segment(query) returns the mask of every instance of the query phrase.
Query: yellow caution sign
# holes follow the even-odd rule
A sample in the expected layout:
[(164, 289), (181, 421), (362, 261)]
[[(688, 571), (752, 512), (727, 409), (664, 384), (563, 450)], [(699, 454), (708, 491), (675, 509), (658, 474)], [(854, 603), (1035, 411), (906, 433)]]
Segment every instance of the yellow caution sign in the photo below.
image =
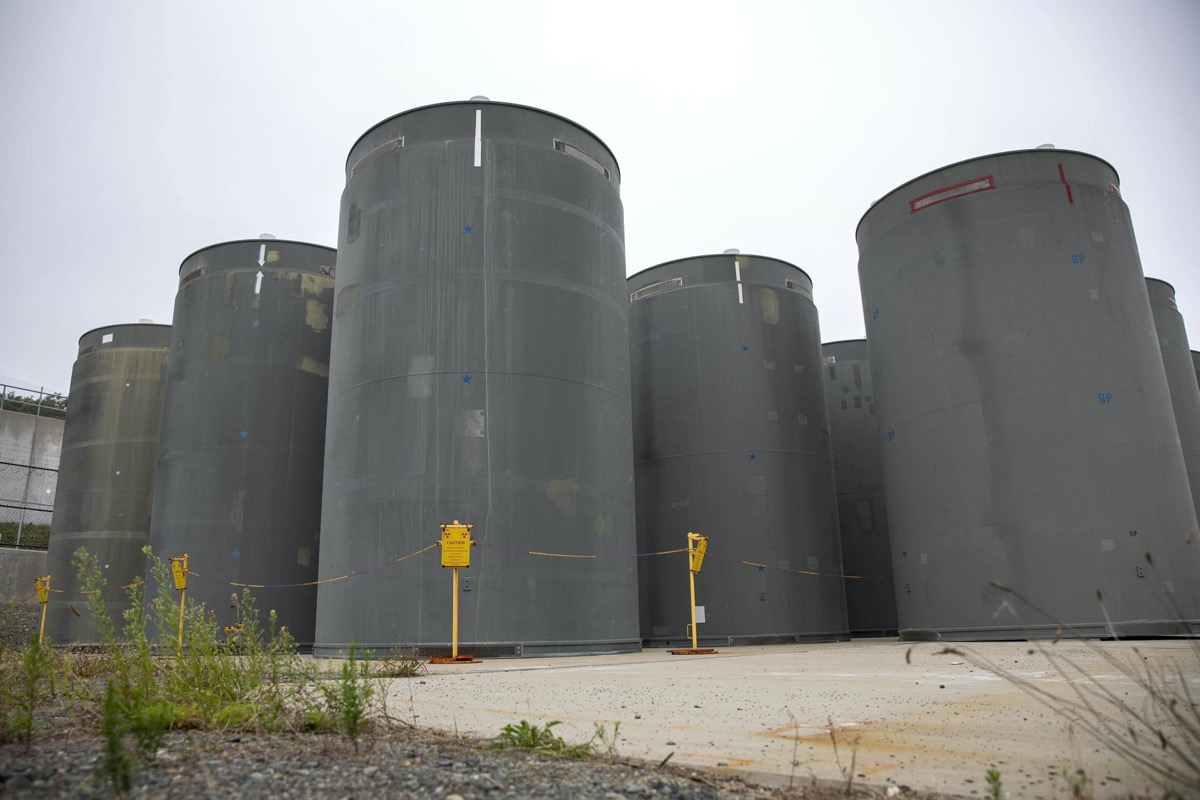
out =
[(38, 602), (44, 604), (48, 602), (48, 592), (50, 580), (50, 576), (35, 578), (35, 586)]
[(187, 561), (189, 555), (185, 554), (177, 557), (170, 557), (172, 576), (176, 590), (182, 591), (186, 589)]
[(700, 573), (707, 545), (707, 537), (693, 534), (689, 534), (689, 539), (695, 542), (694, 548), (690, 550), (690, 572), (695, 573)]
[(472, 544), (470, 534), (473, 525), (460, 523), (455, 519), (452, 524), (441, 524), (442, 537), (440, 542), (441, 548), (441, 567), (462, 568), (470, 567), (470, 549)]

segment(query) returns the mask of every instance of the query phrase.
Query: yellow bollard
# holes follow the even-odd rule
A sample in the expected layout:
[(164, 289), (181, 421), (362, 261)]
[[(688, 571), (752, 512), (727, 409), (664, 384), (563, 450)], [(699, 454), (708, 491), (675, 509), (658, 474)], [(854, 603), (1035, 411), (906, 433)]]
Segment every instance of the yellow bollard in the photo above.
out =
[(464, 524), (455, 519), (452, 524), (440, 524), (442, 535), (439, 544), (441, 548), (441, 567), (452, 569), (452, 639), (450, 656), (434, 656), (429, 659), (430, 663), (439, 664), (476, 663), (471, 655), (459, 655), (458, 650), (458, 595), (459, 591), (458, 574), (459, 567), (470, 568), (470, 547), (474, 544), (470, 538), (471, 524)]
[(39, 603), (42, 605), (41, 621), (39, 631), (38, 645), (41, 646), (44, 638), (44, 630), (48, 601), (48, 594), (50, 590), (50, 575), (46, 575), (45, 577), (35, 578), (35, 587)]
[(181, 655), (182, 651), (184, 609), (188, 554), (169, 558), (175, 587), (180, 593), (180, 600), (177, 630), (177, 653)]
[(718, 652), (711, 648), (698, 648), (698, 636), (696, 624), (695, 575), (700, 572), (707, 545), (707, 537), (689, 531), (687, 535), (687, 547), (689, 578), (690, 618), (691, 648), (671, 650), (667, 651), (674, 655), (689, 655), (712, 654)]
[(452, 649), (451, 658), (457, 661), (458, 655), (458, 567), (452, 567)]

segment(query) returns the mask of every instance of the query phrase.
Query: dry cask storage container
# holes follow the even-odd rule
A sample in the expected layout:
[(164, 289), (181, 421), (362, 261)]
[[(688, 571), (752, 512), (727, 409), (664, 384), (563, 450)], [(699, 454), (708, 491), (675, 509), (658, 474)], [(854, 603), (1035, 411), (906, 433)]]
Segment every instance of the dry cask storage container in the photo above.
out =
[[(1058, 623), (1018, 604), (1019, 620), (1000, 606), (1007, 596), (989, 582), (1006, 583), (1058, 618), (1093, 636), (1177, 633), (1183, 628), (1163, 596), (1170, 592), (1187, 619), (1196, 619), (1200, 546), (1184, 544), (1197, 520), (1132, 227), (1115, 170), (1100, 158), (1070, 150), (1038, 149), (982, 157), (937, 170), (899, 187), (872, 206), (858, 226), (859, 269), (877, 404), (901, 635), (980, 639), (1054, 634)], [(1095, 596), (1101, 590), (1112, 622), (1111, 631)], [(1144, 561), (1147, 550), (1154, 554), (1155, 569)]]
[(171, 326), (150, 324), (124, 324), (98, 328), (82, 335), (71, 379), (47, 562), (52, 589), (46, 614), (46, 636), (55, 644), (100, 642), (96, 621), (90, 615), (71, 557), (81, 546), (96, 558), (105, 582), (104, 605), (118, 632), (124, 625), (122, 614), (130, 606), (124, 587), (145, 572), (146, 559), (141, 550), (148, 542)]
[(179, 270), (180, 284), (176, 299), (151, 540), (158, 557), (189, 554), (189, 568), (205, 577), (188, 580), (188, 597), (205, 603), (225, 626), (235, 623), (239, 612), (231, 608), (230, 594), (242, 591), (229, 583), (260, 584), (253, 591), (263, 625), (270, 609), (301, 645), (312, 645), (317, 587), (294, 585), (316, 580), (320, 524), (320, 508), (335, 251), (318, 245), (266, 238), (215, 244), (186, 257)]
[(377, 124), (352, 147), (342, 201), (320, 566), (323, 579), (379, 566), (367, 574), (320, 587), (316, 653), (342, 655), (351, 644), (440, 654), (451, 639), (451, 578), (433, 551), (396, 563), (436, 542), (440, 524), (457, 519), (474, 525), (470, 566), (460, 580), (459, 635), (465, 652), (486, 656), (625, 651), (638, 648), (628, 347), (622, 210), (617, 162), (603, 142), (576, 123), (539, 109), (482, 100), (418, 107)]
[[(640, 272), (628, 280), (634, 399), (634, 423), (639, 549), (647, 553), (684, 547), (689, 530), (709, 537), (708, 552), (697, 580), (697, 604), (706, 610), (697, 634), (702, 645), (785, 642), (847, 638), (847, 629), (833, 472), (822, 382), (819, 326), (809, 276), (792, 264), (768, 257), (731, 253), (675, 260)], [(640, 558), (642, 638), (652, 645), (682, 645), (690, 615), (686, 555)]]
[(1195, 370), (1183, 317), (1178, 309), (1174, 288), (1164, 281), (1148, 277), (1146, 284), (1168, 384), (1194, 505), (1200, 505), (1200, 388), (1197, 384)]
[(851, 634), (858, 636), (894, 634), (897, 627), (895, 598), (883, 481), (878, 423), (867, 341), (859, 339), (827, 343), (822, 346), (824, 377), (829, 418), (844, 570), (849, 576), (845, 583), (848, 617)]

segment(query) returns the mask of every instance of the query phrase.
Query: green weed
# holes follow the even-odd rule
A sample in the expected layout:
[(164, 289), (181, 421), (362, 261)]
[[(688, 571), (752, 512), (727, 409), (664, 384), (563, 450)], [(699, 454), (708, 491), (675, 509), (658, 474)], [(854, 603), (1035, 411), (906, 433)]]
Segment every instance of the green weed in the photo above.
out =
[(619, 730), (621, 722), (615, 721), (610, 735), (608, 732), (606, 726), (601, 723), (594, 723), (594, 732), (589, 744), (596, 750), (603, 748), (605, 758), (610, 762), (615, 762), (618, 758), (617, 742), (619, 738)]
[(335, 685), (324, 689), (327, 704), (346, 736), (353, 742), (357, 753), (359, 736), (366, 726), (370, 700), (374, 692), (368, 662), (357, 660), (353, 644), (349, 651), (349, 658), (342, 665), (340, 676)]
[(371, 668), (371, 676), (378, 678), (408, 678), (427, 674), (426, 663), (417, 658), (410, 657), (397, 650), (393, 650), (388, 656), (382, 659)]
[(104, 741), (103, 757), (101, 763), (102, 772), (118, 795), (126, 794), (132, 786), (134, 759), (126, 749), (124, 740), (127, 727), (124, 710), (119, 691), (114, 681), (110, 679), (107, 683), (102, 708), (102, 719), (100, 732)]
[(986, 779), (990, 797), (994, 800), (1001, 800), (1003, 793), (1002, 789), (1001, 774), (996, 768), (989, 768), (986, 773)]
[(506, 724), (491, 745), (491, 749), (501, 749), (518, 748), (535, 750), (571, 758), (586, 758), (594, 753), (594, 739), (582, 744), (570, 745), (552, 731), (554, 727), (560, 725), (561, 721), (551, 721), (540, 727), (522, 719), (517, 725)]
[(1091, 781), (1085, 770), (1080, 768), (1070, 773), (1065, 767), (1060, 772), (1061, 776), (1066, 783), (1071, 793), (1071, 797), (1077, 800), (1085, 800), (1092, 797)]
[(36, 637), (21, 651), (21, 657), (11, 674), (3, 676), (3, 683), (0, 687), (0, 742), (22, 742), (28, 745), (32, 738), (36, 709), (43, 694), (43, 683), (53, 684), (53, 658), (48, 645), (40, 644)]

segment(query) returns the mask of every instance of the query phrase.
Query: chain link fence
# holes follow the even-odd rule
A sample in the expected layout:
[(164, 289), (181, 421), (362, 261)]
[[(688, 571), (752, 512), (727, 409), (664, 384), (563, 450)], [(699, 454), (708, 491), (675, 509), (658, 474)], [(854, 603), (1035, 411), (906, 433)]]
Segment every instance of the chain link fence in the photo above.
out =
[(0, 382), (0, 546), (39, 549), (47, 549), (55, 499), (66, 399), (61, 395)]

